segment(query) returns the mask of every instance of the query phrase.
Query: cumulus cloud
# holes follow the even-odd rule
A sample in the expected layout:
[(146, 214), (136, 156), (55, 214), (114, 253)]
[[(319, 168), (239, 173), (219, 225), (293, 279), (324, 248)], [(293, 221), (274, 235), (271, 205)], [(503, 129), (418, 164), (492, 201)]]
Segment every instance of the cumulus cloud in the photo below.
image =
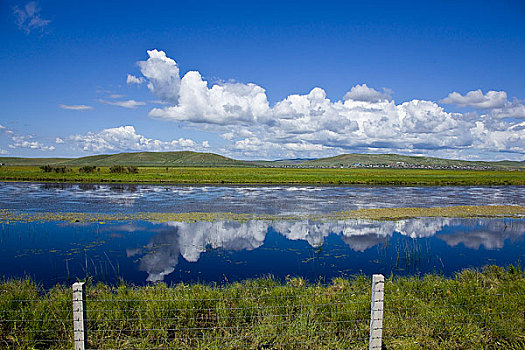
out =
[(33, 140), (33, 137), (30, 135), (13, 135), (11, 139), (12, 139), (12, 143), (8, 147), (12, 149), (25, 148), (34, 150), (45, 151), (52, 151), (56, 148), (53, 146), (48, 146), (40, 142)]
[(351, 88), (351, 90), (344, 95), (343, 99), (346, 100), (362, 101), (373, 102), (377, 102), (391, 99), (390, 91), (386, 89), (383, 89), (383, 93), (372, 88), (370, 88), (365, 84), (361, 85), (357, 85)]
[[(6, 138), (8, 143), (8, 148), (12, 149), (16, 149), (23, 148), (41, 151), (52, 151), (56, 148), (53, 146), (49, 146), (45, 144), (35, 140), (33, 135), (26, 135), (20, 134), (0, 124), (0, 135)], [(0, 154), (5, 154), (10, 153), (6, 150), (0, 150)]]
[(83, 135), (74, 135), (69, 137), (68, 141), (73, 144), (74, 148), (97, 153), (122, 151), (120, 152), (133, 151), (176, 151), (183, 150), (202, 151), (209, 147), (208, 143), (199, 144), (192, 140), (181, 138), (169, 141), (164, 141), (150, 138), (137, 134), (133, 126), (120, 126), (120, 127), (104, 129), (99, 132), (89, 132)]
[(489, 91), (485, 94), (479, 89), (477, 90), (471, 91), (464, 95), (457, 92), (452, 92), (445, 98), (439, 101), (446, 104), (453, 104), (457, 105), (461, 107), (471, 107), (481, 109), (503, 108), (508, 102), (506, 92), (502, 91)]
[(135, 85), (140, 85), (144, 83), (145, 82), (145, 78), (141, 77), (137, 77), (131, 74), (128, 74), (127, 76), (126, 83), (130, 85), (137, 84)]
[(111, 101), (100, 99), (99, 98), (99, 102), (104, 104), (116, 106), (130, 109), (134, 109), (140, 106), (146, 105), (146, 103), (145, 102), (137, 101), (133, 100), (133, 99), (121, 101)]
[(59, 104), (58, 107), (62, 109), (80, 111), (85, 111), (93, 109), (93, 107), (92, 106), (84, 105), (71, 105)]
[(220, 85), (216, 84), (209, 88), (207, 82), (203, 80), (199, 72), (190, 71), (181, 79), (177, 105), (164, 108), (155, 108), (150, 112), (150, 116), (169, 120), (186, 121), (194, 123), (205, 123), (221, 125), (226, 125), (234, 123), (242, 123), (253, 124), (259, 122), (265, 122), (265, 118), (268, 117), (270, 109), (264, 89), (254, 84), (228, 83)]
[(137, 62), (142, 74), (148, 82), (147, 86), (156, 96), (162, 100), (166, 100), (176, 104), (178, 100), (181, 81), (179, 74), (179, 69), (176, 62), (172, 59), (167, 57), (165, 53), (154, 49), (155, 50), (148, 50), (147, 53), (149, 57), (147, 61), (143, 61)]
[(389, 89), (379, 91), (364, 84), (354, 86), (339, 100), (331, 100), (322, 88), (316, 87), (306, 94), (292, 94), (270, 106), (265, 89), (253, 83), (237, 83), (223, 82), (209, 84), (198, 71), (189, 71), (181, 76), (177, 63), (162, 51), (150, 50), (146, 61), (137, 62), (143, 77), (153, 94), (169, 105), (150, 109), (149, 117), (178, 122), (185, 126), (218, 133), (228, 143), (220, 152), (232, 156), (261, 159), (329, 156), (347, 152), (379, 153), (392, 152), (421, 155), (451, 155), (462, 158), (487, 155), (503, 151), (512, 158), (521, 159), (525, 150), (522, 136), (514, 134), (522, 128), (519, 119), (525, 118), (525, 105), (519, 100), (508, 101), (505, 91), (490, 91), (484, 94), (480, 90), (472, 91), (464, 95), (454, 92), (440, 102), (473, 107), (484, 112), (480, 115), (473, 113), (450, 113), (434, 101), (412, 100), (397, 105), (391, 98)]
[(29, 34), (34, 30), (38, 30), (42, 32), (45, 28), (51, 21), (46, 19), (43, 19), (40, 15), (40, 9), (35, 1), (31, 1), (21, 8), (17, 6), (13, 7), (13, 12), (17, 26), (27, 34)]

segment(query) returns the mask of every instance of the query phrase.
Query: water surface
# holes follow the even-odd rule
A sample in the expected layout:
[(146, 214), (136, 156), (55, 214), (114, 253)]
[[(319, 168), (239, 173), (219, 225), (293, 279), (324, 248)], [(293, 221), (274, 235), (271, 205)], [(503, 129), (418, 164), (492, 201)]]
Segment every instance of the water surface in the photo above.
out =
[[(102, 223), (40, 222), (2, 223), (0, 234), (0, 276), (7, 278), (29, 276), (48, 287), (56, 283), (66, 283), (89, 276), (96, 281), (115, 283), (121, 278), (136, 285), (163, 281), (168, 283), (187, 282), (228, 282), (271, 275), (279, 280), (291, 276), (301, 276), (311, 281), (328, 281), (334, 277), (377, 273), (402, 275), (435, 272), (450, 275), (464, 268), (478, 268), (487, 264), (507, 265), (525, 260), (525, 218), (458, 219), (440, 218), (423, 218), (388, 222), (357, 220), (323, 221), (303, 220), (275, 220), (179, 222), (160, 223), (137, 221)], [(245, 187), (126, 185), (0, 183), (0, 208), (24, 212), (81, 212), (104, 213), (169, 212), (226, 212), (283, 215), (321, 214), (362, 208), (417, 207), (459, 205), (524, 204), (525, 187), (322, 187), (300, 186)]]
[(195, 186), (112, 184), (28, 183), (0, 183), (0, 202), (1, 208), (27, 211), (68, 212), (132, 213), (137, 212), (223, 212), (284, 215), (330, 213), (336, 211), (343, 211), (366, 208), (423, 207), (455, 205), (519, 205), (525, 202), (525, 186), (509, 186), (483, 187), (463, 186), (433, 187), (335, 186), (331, 187), (311, 186)]

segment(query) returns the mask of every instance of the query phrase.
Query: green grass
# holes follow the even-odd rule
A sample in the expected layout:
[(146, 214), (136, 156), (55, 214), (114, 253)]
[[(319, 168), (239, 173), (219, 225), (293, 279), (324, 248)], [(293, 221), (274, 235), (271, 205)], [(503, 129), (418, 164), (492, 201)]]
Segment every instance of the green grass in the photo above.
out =
[(371, 185), (429, 185), (433, 186), (454, 185), (525, 185), (525, 171), (475, 171), (453, 170), (385, 169), (307, 169), (285, 168), (203, 167), (140, 167), (137, 174), (118, 174), (110, 173), (107, 167), (100, 168), (100, 172), (89, 174), (79, 173), (78, 168), (72, 168), (72, 171), (64, 174), (50, 173), (44, 173), (39, 167), (23, 166), (2, 166), (0, 170), (0, 181), (84, 182), (149, 183), (196, 184), (305, 184), (332, 185), (350, 184)]
[[(269, 278), (252, 280), (224, 285), (180, 284), (169, 286), (161, 283), (152, 286), (138, 287), (123, 283), (119, 286), (87, 283), (88, 348), (188, 348), (211, 349), (225, 348), (272, 349), (333, 349), (338, 348), (365, 349), (367, 345), (370, 311), (370, 278), (358, 276), (351, 279), (334, 279), (330, 285), (310, 284), (299, 278), (290, 278), (284, 284)], [(525, 345), (525, 278), (522, 268), (489, 266), (481, 271), (466, 270), (449, 279), (435, 274), (422, 277), (390, 277), (385, 280), (384, 343), (388, 349), (523, 349)], [(72, 343), (71, 287), (60, 285), (46, 292), (32, 281), (26, 279), (0, 282), (0, 348), (13, 349), (71, 349)]]
[(359, 219), (383, 221), (394, 221), (412, 218), (433, 217), (470, 218), (483, 218), (500, 217), (523, 218), (525, 214), (525, 206), (509, 205), (491, 205), (487, 206), (463, 206), (404, 208), (388, 208), (362, 209), (322, 214), (298, 215), (281, 215), (213, 212), (187, 212), (181, 213), (159, 212), (144, 212), (121, 214), (87, 213), (79, 212), (21, 212), (5, 209), (0, 209), (0, 224), (19, 222), (45, 222), (54, 221), (77, 222), (99, 222), (132, 221), (169, 222), (190, 222), (223, 220), (232, 221), (263, 220), (267, 221), (278, 220), (298, 221), (306, 219), (324, 221)]

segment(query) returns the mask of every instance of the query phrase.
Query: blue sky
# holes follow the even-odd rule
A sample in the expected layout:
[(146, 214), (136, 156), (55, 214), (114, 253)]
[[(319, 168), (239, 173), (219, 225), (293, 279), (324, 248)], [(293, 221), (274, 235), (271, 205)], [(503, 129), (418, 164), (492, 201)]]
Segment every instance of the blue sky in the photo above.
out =
[(243, 159), (269, 159), (330, 156), (342, 153), (398, 153), (468, 159), (525, 159), (525, 1), (402, 1), (286, 2), (62, 1), (29, 1), (5, 0), (0, 3), (0, 77), (0, 105), (0, 153), (9, 156), (54, 157), (147, 150), (152, 151), (189, 150), (212, 152)]

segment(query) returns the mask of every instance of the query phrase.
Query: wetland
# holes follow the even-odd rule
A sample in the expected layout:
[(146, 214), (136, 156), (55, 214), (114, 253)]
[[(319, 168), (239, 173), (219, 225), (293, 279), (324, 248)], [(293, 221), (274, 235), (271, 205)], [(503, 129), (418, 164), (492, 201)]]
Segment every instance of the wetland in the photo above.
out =
[(478, 268), (490, 264), (504, 266), (521, 262), (525, 257), (525, 209), (522, 205), (525, 191), (522, 186), (490, 187), (462, 186), (434, 187), (335, 186), (331, 187), (303, 186), (191, 186), (169, 185), (36, 183), (0, 183), (0, 226), (0, 275), (7, 279), (28, 277), (46, 286), (87, 278), (112, 284), (122, 280), (139, 285), (162, 281), (169, 283), (188, 282), (223, 283), (270, 276), (279, 280), (296, 276), (314, 282), (363, 274), (408, 275), (434, 273), (450, 276), (465, 268)]

